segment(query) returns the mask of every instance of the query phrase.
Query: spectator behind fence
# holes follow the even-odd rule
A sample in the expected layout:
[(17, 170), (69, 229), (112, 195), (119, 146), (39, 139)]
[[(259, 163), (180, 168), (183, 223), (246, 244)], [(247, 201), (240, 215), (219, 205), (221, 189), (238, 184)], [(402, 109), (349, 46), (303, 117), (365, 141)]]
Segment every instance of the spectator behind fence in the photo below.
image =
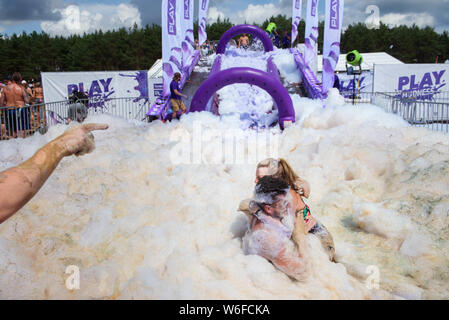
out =
[(23, 80), (22, 83), (22, 85), (30, 100), (30, 103), (33, 99), (33, 94), (32, 90), (29, 86), (25, 80)]
[(29, 111), (27, 108), (23, 108), (26, 104), (30, 103), (30, 98), (21, 84), (22, 78), (19, 72), (15, 72), (12, 77), (12, 82), (4, 88), (2, 96), (0, 100), (0, 105), (8, 108), (3, 116), (5, 120), (5, 124), (6, 134), (11, 137), (17, 137), (17, 135), (25, 136), (25, 131), (30, 130)]
[(62, 135), (38, 150), (32, 158), (20, 165), (0, 173), (0, 224), (2, 223), (13, 215), (29, 202), (40, 189), (58, 165), (62, 158), (73, 155), (80, 156), (91, 152), (95, 149), (94, 137), (91, 132), (95, 130), (104, 130), (108, 129), (108, 125), (102, 124), (86, 124), (68, 130)]
[[(4, 121), (2, 105), (0, 105), (0, 140), (2, 139), (6, 139), (6, 131)], [(6, 85), (6, 80), (5, 83), (1, 83), (0, 81), (0, 102), (3, 95), (3, 90)]]
[(43, 89), (40, 82), (37, 82), (34, 87), (33, 94), (34, 102), (32, 103), (36, 104), (40, 104), (44, 102)]
[(69, 97), (69, 103), (70, 103), (68, 111), (68, 123), (73, 122), (71, 121), (76, 121), (80, 123), (84, 121), (87, 117), (88, 113), (87, 109), (88, 97), (85, 93), (77, 91), (74, 91)]

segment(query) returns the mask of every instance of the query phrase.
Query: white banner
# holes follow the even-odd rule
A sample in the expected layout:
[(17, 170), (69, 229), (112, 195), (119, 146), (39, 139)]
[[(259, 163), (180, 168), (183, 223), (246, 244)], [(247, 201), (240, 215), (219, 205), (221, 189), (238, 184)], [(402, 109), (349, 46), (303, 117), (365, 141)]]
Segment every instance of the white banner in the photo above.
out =
[(147, 71), (116, 71), (112, 72), (45, 72), (41, 73), (45, 101), (46, 103), (64, 101), (75, 91), (83, 92), (87, 93), (91, 102), (100, 101), (116, 98), (131, 98), (148, 99), (148, 86)]
[(340, 81), (340, 93), (348, 99), (353, 93), (355, 87), (355, 92), (364, 93), (371, 93), (373, 89), (373, 83), (374, 77), (372, 72), (367, 71), (362, 73), (362, 74), (359, 78), (358, 74), (355, 79), (353, 75), (348, 75), (345, 73), (338, 73), (338, 77)]
[(209, 5), (209, 0), (199, 0), (199, 33), (198, 37), (200, 47), (207, 39), (207, 35), (206, 30), (207, 20)]
[(163, 70), (164, 96), (168, 96), (170, 93), (170, 86), (173, 76), (176, 72), (182, 73), (182, 51), (181, 47), (184, 36), (182, 31), (182, 27), (181, 23), (183, 14), (184, 0), (162, 0), (162, 36), (163, 34), (162, 44)]
[(445, 64), (412, 64), (390, 65), (377, 65), (376, 63), (374, 73), (374, 92), (394, 92), (400, 94), (401, 96), (414, 97), (418, 100), (431, 100), (435, 94), (440, 92), (449, 91), (448, 82), (449, 84), (449, 65)]
[(317, 56), (318, 46), (317, 42), (319, 34), (318, 27), (319, 18), (318, 13), (318, 8), (319, 0), (308, 0), (307, 3), (306, 28), (305, 31), (305, 48), (304, 57), (306, 63), (314, 73), (316, 76), (317, 72)]
[(298, 34), (298, 29), (300, 22), (302, 18), (302, 0), (293, 0), (292, 22), (292, 35), (291, 42), (292, 46), (296, 39)]
[(182, 29), (182, 33), (185, 37), (182, 43), (183, 57), (182, 56), (183, 69), (188, 68), (192, 62), (194, 51), (195, 44), (194, 43), (194, 24), (193, 20), (194, 12), (194, 0), (183, 0), (183, 8)]
[(335, 78), (334, 74), (340, 54), (340, 43), (343, 19), (344, 11), (344, 0), (326, 0), (325, 28), (324, 33), (323, 56), (323, 94), (327, 94), (328, 90), (333, 87)]

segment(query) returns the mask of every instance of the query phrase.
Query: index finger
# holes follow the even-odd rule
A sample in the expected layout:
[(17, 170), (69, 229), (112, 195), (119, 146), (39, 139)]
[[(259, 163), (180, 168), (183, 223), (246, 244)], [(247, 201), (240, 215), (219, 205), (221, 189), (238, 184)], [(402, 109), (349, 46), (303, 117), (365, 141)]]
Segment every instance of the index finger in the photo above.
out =
[(83, 125), (83, 127), (84, 131), (89, 132), (97, 130), (106, 130), (110, 127), (106, 124), (97, 124), (91, 123), (93, 124), (87, 124)]

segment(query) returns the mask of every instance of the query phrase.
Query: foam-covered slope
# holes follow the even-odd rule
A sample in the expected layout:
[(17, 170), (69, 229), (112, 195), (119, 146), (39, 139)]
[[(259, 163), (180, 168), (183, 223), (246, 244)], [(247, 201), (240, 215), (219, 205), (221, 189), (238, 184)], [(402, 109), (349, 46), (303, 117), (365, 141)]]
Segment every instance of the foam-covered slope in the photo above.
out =
[[(274, 127), (266, 136), (278, 138), (279, 152), (311, 186), (311, 198), (307, 201), (314, 215), (328, 227), (335, 239), (338, 264), (330, 263), (315, 236), (308, 236), (313, 272), (306, 284), (293, 281), (261, 257), (243, 255), (241, 240), (247, 226), (246, 216), (236, 211), (241, 200), (250, 196), (254, 186), (255, 162), (248, 164), (204, 164), (213, 161), (217, 153), (212, 144), (231, 130), (244, 142), (258, 134), (252, 130), (242, 130), (243, 123), (233, 116), (219, 118), (207, 113), (187, 114), (180, 122), (141, 124), (107, 116), (93, 117), (87, 121), (110, 123), (110, 130), (96, 133), (97, 150), (86, 157), (64, 159), (38, 195), (14, 217), (0, 226), (0, 298), (87, 299), (93, 298), (186, 299), (354, 299), (374, 298), (449, 299), (448, 256), (449, 160), (449, 139), (446, 135), (408, 126), (404, 121), (372, 105), (360, 106), (342, 105), (341, 99), (331, 94), (325, 110), (319, 101), (292, 96), (295, 107), (302, 118), (283, 132)], [(0, 170), (18, 164), (32, 155), (35, 150), (63, 132), (67, 126), (52, 127), (46, 136), (37, 135), (26, 140), (13, 140), (0, 143)], [(75, 264), (81, 269), (81, 291), (70, 292), (65, 287), (65, 268)], [(200, 126), (203, 137), (201, 165), (185, 164), (194, 145), (192, 136), (197, 135)], [(369, 290), (364, 283), (370, 266), (377, 266), (380, 272), (381, 290)], [(185, 138), (184, 150), (176, 141), (170, 142), (170, 138)], [(176, 154), (183, 149), (187, 154)]]

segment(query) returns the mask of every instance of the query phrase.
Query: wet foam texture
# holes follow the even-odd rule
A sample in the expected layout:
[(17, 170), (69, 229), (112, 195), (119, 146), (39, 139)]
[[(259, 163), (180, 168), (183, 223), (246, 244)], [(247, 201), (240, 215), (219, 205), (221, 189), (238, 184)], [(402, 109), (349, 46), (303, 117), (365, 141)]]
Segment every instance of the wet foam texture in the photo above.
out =
[[(193, 135), (193, 122), (199, 120), (204, 127), (224, 132), (232, 126), (238, 131), (242, 124), (238, 118), (219, 118), (206, 113), (188, 114), (179, 121), (165, 124), (158, 122), (140, 125), (106, 115), (88, 118), (88, 122), (109, 123), (109, 131), (95, 133), (96, 151), (81, 158), (65, 158), (41, 190), (20, 212), (0, 226), (0, 299), (352, 299), (449, 299), (448, 259), (449, 255), (449, 136), (409, 126), (397, 117), (384, 113), (381, 108), (370, 105), (343, 105), (336, 95), (324, 104), (294, 95), (292, 99), (299, 115), (296, 124), (283, 131), (271, 128), (271, 133), (279, 137), (279, 156), (285, 158), (299, 175), (311, 184), (311, 198), (306, 200), (312, 212), (331, 232), (335, 240), (337, 264), (330, 262), (315, 235), (307, 235), (312, 273), (305, 283), (293, 281), (262, 257), (243, 255), (242, 239), (247, 227), (246, 215), (237, 211), (240, 201), (253, 194), (256, 164), (173, 165), (169, 156), (176, 142), (170, 142), (170, 134), (178, 128)], [(67, 126), (51, 127), (47, 135), (0, 142), (0, 169), (17, 165), (32, 155), (37, 149), (64, 132)], [(70, 292), (65, 285), (67, 267), (72, 265), (80, 267), (80, 290)], [(380, 273), (380, 290), (369, 289), (366, 284), (371, 266), (376, 266)]]

